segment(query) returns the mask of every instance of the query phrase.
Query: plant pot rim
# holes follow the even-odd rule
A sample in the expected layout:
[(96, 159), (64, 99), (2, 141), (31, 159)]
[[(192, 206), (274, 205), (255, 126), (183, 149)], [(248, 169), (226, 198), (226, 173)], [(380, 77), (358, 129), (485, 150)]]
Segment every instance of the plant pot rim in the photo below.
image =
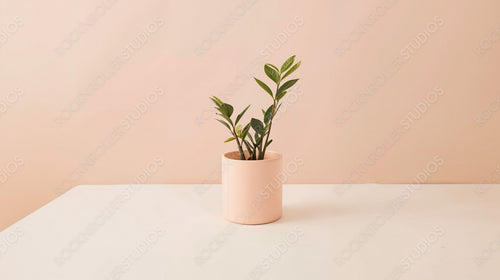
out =
[[(260, 160), (241, 160), (239, 157), (239, 151), (232, 151), (224, 154), (223, 153), (223, 158), (226, 160), (237, 162), (246, 162), (251, 163), (266, 162), (277, 161), (282, 159), (282, 154), (275, 151), (266, 151), (266, 154), (264, 159)], [(248, 156), (248, 152), (246, 149), (244, 152), (246, 156)], [(229, 157), (232, 155), (236, 155), (236, 158), (232, 157)], [(267, 157), (270, 155), (272, 157)]]

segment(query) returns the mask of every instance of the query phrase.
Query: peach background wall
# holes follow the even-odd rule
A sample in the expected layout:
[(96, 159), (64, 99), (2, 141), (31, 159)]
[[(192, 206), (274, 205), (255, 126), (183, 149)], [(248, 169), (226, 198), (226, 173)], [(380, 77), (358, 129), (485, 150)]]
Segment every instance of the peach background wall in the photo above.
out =
[(252, 80), (253, 75), (264, 78), (262, 67), (264, 62), (280, 63), (292, 53), (304, 62), (296, 76), (301, 78), (295, 91), (289, 94), (273, 131), (273, 149), (285, 153), (285, 162), (300, 163), (288, 176), (289, 183), (352, 183), (375, 182), (480, 183), (497, 182), (500, 166), (500, 112), (500, 2), (494, 0), (472, 1), (420, 1), (386, 0), (327, 1), (242, 0), (238, 1), (133, 1), (129, 0), (49, 1), (0, 1), (0, 230), (78, 184), (149, 183), (218, 183), (220, 176), (220, 153), (234, 149), (233, 144), (224, 144), (225, 130), (212, 119), (214, 112), (207, 96), (216, 95), (240, 109), (253, 103), (251, 114), (256, 114), (269, 103), (268, 97)]

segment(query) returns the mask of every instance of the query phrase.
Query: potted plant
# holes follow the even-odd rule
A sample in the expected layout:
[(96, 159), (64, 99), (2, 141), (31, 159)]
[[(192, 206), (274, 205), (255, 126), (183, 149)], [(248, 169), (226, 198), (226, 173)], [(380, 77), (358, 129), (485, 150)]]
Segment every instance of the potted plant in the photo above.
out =
[(262, 120), (253, 117), (246, 125), (240, 124), (250, 105), (235, 116), (233, 106), (224, 102), (215, 96), (211, 97), (217, 109), (217, 115), (221, 117), (218, 121), (229, 130), (230, 136), (225, 142), (236, 142), (237, 151), (228, 152), (222, 156), (223, 213), (225, 218), (232, 222), (244, 224), (261, 224), (268, 223), (278, 220), (282, 214), (282, 183), (279, 176), (282, 171), (282, 154), (267, 150), (273, 140), (270, 137), (273, 124), (273, 120), (280, 108), (282, 100), (288, 91), (299, 79), (284, 80), (300, 66), (300, 61), (294, 64), (295, 55), (287, 59), (279, 69), (271, 64), (264, 64), (264, 72), (276, 86), (274, 92), (266, 83), (254, 77), (257, 84), (272, 98), (272, 103), (266, 110), (262, 109)]

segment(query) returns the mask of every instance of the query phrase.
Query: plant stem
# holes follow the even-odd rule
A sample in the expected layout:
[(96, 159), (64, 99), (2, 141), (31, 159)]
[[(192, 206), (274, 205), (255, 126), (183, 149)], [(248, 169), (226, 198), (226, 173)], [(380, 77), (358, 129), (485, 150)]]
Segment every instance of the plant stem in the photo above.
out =
[[(267, 145), (271, 131), (273, 118), (274, 118), (276, 107), (276, 97), (274, 97), (273, 100), (273, 108), (270, 121), (269, 124), (269, 129), (267, 133), (265, 142), (262, 144), (264, 145), (263, 152), (262, 151), (259, 155), (259, 159), (264, 159), (265, 153), (267, 148), (266, 144)], [(277, 94), (281, 80), (280, 80), (277, 85), (276, 94)]]
[(237, 135), (235, 129), (234, 125), (232, 126), (233, 130), (232, 132), (235, 139), (237, 143), (238, 148), (241, 161), (242, 160), (246, 160), (242, 147), (240, 143)]
[(262, 136), (259, 143), (258, 142), (259, 151), (259, 155), (258, 159), (261, 160), (259, 159), (263, 159), (263, 148), (262, 143), (264, 142), (262, 142), (264, 139), (264, 135), (262, 135)]
[(245, 145), (249, 153), (249, 159), (248, 157), (249, 161), (251, 159), (253, 155), (253, 151), (250, 145), (246, 140), (242, 140), (242, 141)]

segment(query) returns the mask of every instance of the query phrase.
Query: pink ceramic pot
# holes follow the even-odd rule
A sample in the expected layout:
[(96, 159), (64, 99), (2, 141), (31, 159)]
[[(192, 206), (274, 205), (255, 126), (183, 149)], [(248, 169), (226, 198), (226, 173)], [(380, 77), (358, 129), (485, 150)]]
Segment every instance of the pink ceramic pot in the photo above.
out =
[(243, 224), (263, 224), (273, 222), (279, 219), (282, 214), (282, 157), (280, 153), (267, 151), (264, 160), (240, 160), (238, 151), (226, 153), (222, 157), (222, 177), (223, 199), (223, 213), (225, 218), (231, 222)]

